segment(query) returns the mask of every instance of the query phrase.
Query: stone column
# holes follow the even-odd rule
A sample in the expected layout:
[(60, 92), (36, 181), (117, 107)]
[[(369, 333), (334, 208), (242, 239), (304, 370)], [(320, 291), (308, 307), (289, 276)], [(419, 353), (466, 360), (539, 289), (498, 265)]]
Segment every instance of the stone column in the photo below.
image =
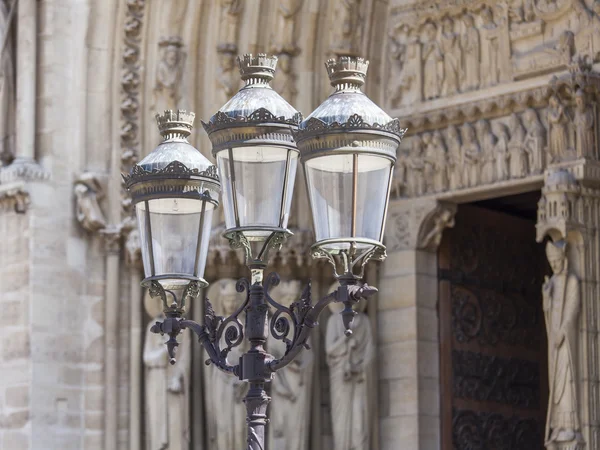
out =
[(0, 183), (5, 183), (17, 180), (42, 180), (47, 178), (48, 174), (35, 162), (36, 110), (37, 58), (37, 0), (19, 0), (17, 7), (17, 37), (16, 70), (17, 77), (16, 90), (16, 119), (15, 160), (8, 166), (0, 169)]
[(429, 199), (397, 202), (390, 204), (385, 237), (388, 256), (381, 269), (378, 287), (380, 292), (377, 316), (377, 335), (378, 345), (380, 421), (380, 450), (397, 449), (400, 441), (404, 449), (422, 450), (440, 448), (440, 388), (437, 301), (438, 297), (437, 260), (437, 250), (444, 228), (453, 226), (453, 222), (456, 206)]

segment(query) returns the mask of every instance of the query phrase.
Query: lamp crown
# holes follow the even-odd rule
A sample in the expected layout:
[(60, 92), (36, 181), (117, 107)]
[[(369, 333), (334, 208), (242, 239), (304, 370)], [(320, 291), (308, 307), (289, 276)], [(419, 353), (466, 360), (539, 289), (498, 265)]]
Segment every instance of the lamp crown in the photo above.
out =
[(242, 57), (238, 56), (238, 61), (241, 77), (247, 84), (268, 84), (274, 77), (275, 72), (278, 59), (276, 56), (260, 53), (255, 56), (251, 54), (244, 54)]
[(190, 134), (194, 124), (195, 113), (182, 110), (175, 111), (171, 110), (165, 110), (163, 114), (156, 113), (156, 119), (159, 131), (165, 140), (173, 138), (187, 138)]
[(337, 89), (355, 88), (358, 89), (364, 84), (368, 68), (369, 61), (359, 57), (342, 56), (337, 59), (329, 59), (325, 64), (331, 85)]

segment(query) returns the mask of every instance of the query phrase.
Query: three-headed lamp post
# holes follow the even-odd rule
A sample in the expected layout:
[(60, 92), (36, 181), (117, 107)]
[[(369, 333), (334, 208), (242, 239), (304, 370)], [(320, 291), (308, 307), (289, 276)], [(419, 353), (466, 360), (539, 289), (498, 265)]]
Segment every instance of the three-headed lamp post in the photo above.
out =
[[(326, 66), (334, 91), (306, 120), (268, 85), (274, 76), (277, 58), (261, 54), (238, 57), (241, 76), (246, 85), (204, 125), (211, 141), (218, 169), (187, 142), (195, 116), (191, 113), (167, 111), (156, 118), (164, 141), (124, 178), (135, 205), (140, 232), (145, 276), (143, 283), (152, 295), (162, 299), (166, 320), (154, 324), (153, 331), (170, 335), (167, 342), (171, 363), (175, 363), (176, 337), (185, 327), (194, 330), (216, 368), (249, 383), (247, 396), (248, 450), (263, 450), (269, 400), (264, 387), (277, 371), (290, 363), (303, 349), (321, 311), (332, 302), (342, 303), (344, 308), (341, 314), (348, 335), (352, 333), (353, 305), (377, 291), (362, 281), (365, 265), (370, 259), (383, 260), (386, 253), (382, 241), (396, 152), (405, 130), (361, 92), (368, 65), (363, 59), (346, 57), (327, 61)], [(309, 284), (298, 300), (288, 308), (271, 298), (269, 290), (280, 282), (275, 272), (262, 279), (271, 250), (278, 250), (291, 233), (287, 228), (297, 167), (299, 159), (304, 165), (316, 237), (312, 250), (313, 257), (325, 258), (333, 265), (339, 288), (313, 304)], [(207, 284), (203, 278), (214, 211), (221, 188), (226, 226), (225, 236), (233, 248), (243, 248), (251, 280), (242, 279), (237, 282), (237, 291), (247, 293), (245, 300), (230, 317), (216, 316), (209, 300), (205, 299), (205, 321), (199, 324), (185, 318), (186, 304), (195, 299)], [(286, 344), (286, 352), (279, 360), (267, 353), (264, 347), (269, 334)], [(231, 349), (241, 344), (245, 337), (251, 348), (236, 361), (226, 358)], [(245, 312), (245, 326), (239, 318)]]

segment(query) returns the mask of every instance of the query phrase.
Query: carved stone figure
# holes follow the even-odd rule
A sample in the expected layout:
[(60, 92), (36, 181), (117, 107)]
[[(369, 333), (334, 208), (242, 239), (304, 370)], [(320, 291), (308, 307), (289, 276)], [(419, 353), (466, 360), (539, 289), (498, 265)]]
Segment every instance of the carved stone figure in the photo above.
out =
[(361, 0), (340, 0), (337, 4), (335, 24), (341, 24), (333, 41), (336, 45), (336, 53), (343, 55), (354, 54), (360, 51), (360, 47), (362, 39)]
[(217, 68), (217, 75), (216, 79), (217, 87), (217, 101), (219, 105), (223, 105), (237, 92), (239, 85), (239, 79), (235, 69), (235, 53), (228, 51), (223, 51), (218, 53), (219, 65)]
[(535, 20), (535, 13), (533, 7), (533, 0), (509, 0), (508, 16), (511, 24), (516, 24), (528, 22)]
[(278, 55), (278, 70), (273, 81), (273, 88), (284, 98), (290, 103), (294, 103), (297, 93), (296, 83), (297, 77), (292, 67), (292, 58), (290, 54), (286, 53), (282, 53)]
[(151, 327), (158, 321), (164, 320), (161, 300), (157, 298), (152, 298), (146, 293), (145, 304), (146, 310), (152, 319), (147, 325), (143, 354), (143, 360), (145, 368), (145, 390), (146, 450), (182, 450), (189, 449), (190, 443), (189, 384), (191, 363), (189, 354), (191, 346), (191, 341), (189, 332), (182, 333), (179, 338), (180, 344), (177, 350), (177, 363), (173, 365), (169, 364), (169, 358), (165, 341), (165, 337), (150, 331)]
[(393, 178), (392, 185), (392, 194), (395, 198), (399, 198), (404, 195), (406, 190), (407, 176), (407, 157), (406, 152), (399, 148), (396, 164), (394, 168)]
[(422, 57), (424, 62), (423, 79), (423, 95), (426, 100), (434, 99), (440, 96), (440, 90), (443, 79), (443, 55), (437, 40), (437, 31), (435, 25), (428, 23), (424, 27), (424, 32), (425, 40), (423, 44)]
[(525, 148), (528, 155), (530, 173), (534, 174), (538, 174), (542, 172), (544, 167), (544, 151), (546, 144), (546, 131), (543, 125), (539, 119), (537, 113), (534, 109), (529, 108), (523, 113), (523, 117), (527, 130), (527, 134), (525, 142)]
[(443, 26), (440, 45), (443, 56), (444, 77), (442, 85), (442, 96), (454, 95), (459, 89), (459, 73), (461, 58), (461, 50), (457, 33), (454, 32), (454, 22), (450, 17), (446, 16), (443, 21)]
[(238, 31), (239, 19), (244, 5), (243, 0), (220, 0), (221, 11), (219, 37), (219, 47), (235, 53), (237, 49)]
[(569, 152), (568, 119), (564, 106), (554, 94), (549, 100), (548, 116), (549, 130), (549, 155), (553, 163), (566, 157)]
[(103, 197), (103, 189), (96, 175), (91, 173), (82, 173), (75, 182), (74, 190), (76, 201), (76, 218), (83, 228), (91, 232), (95, 232), (106, 227), (106, 220), (101, 210), (98, 202)]
[(447, 129), (447, 139), (446, 139), (448, 150), (448, 171), (449, 189), (458, 189), (462, 187), (463, 160), (462, 153), (462, 147), (459, 130), (456, 126), (452, 125)]
[(500, 71), (500, 35), (498, 26), (494, 23), (492, 11), (488, 6), (481, 11), (482, 25), (480, 29), (481, 43), (481, 83), (484, 87), (498, 84)]
[(548, 449), (571, 449), (580, 448), (575, 445), (582, 440), (578, 413), (577, 384), (578, 351), (577, 347), (579, 326), (578, 319), (581, 306), (579, 280), (570, 267), (567, 255), (567, 242), (561, 241), (547, 243), (546, 252), (553, 274), (551, 278), (546, 277), (543, 287), (543, 306), (548, 337), (548, 350), (549, 386), (550, 390), (545, 439), (545, 444)]
[[(372, 362), (375, 352), (375, 346), (370, 323), (368, 316), (361, 311), (355, 316), (352, 326), (353, 333), (349, 338), (345, 334), (345, 328), (339, 314), (341, 310), (340, 305), (332, 302), (329, 307), (333, 313), (327, 322), (325, 348), (327, 364), (329, 368), (331, 396), (331, 416), (333, 431), (333, 450), (368, 450), (370, 446), (371, 412), (370, 403), (370, 385), (374, 382), (372, 368)], [(363, 301), (359, 306), (365, 306)]]
[[(15, 94), (16, 90), (12, 46), (10, 35), (6, 35), (7, 40), (9, 41), (5, 42), (4, 48), (0, 48), (0, 166), (9, 164), (15, 156), (14, 148), (14, 134), (15, 106)], [(0, 2), (0, 40), (4, 38), (7, 26), (8, 12), (4, 2)]]
[(446, 167), (447, 163), (447, 149), (440, 131), (436, 130), (432, 136), (430, 145), (434, 151), (434, 163), (435, 171), (433, 179), (433, 184), (435, 192), (441, 192), (446, 190), (448, 186), (447, 169)]
[(477, 186), (480, 182), (480, 175), (481, 151), (473, 126), (466, 122), (461, 129), (463, 148), (463, 182), (465, 187)]
[[(269, 448), (273, 450), (306, 450), (308, 445), (311, 391), (314, 362), (313, 352), (303, 351), (292, 363), (276, 373), (272, 383), (271, 395), (272, 399), (270, 410), (270, 443)], [(303, 286), (299, 280), (292, 281), (284, 281), (272, 290), (272, 298), (276, 301), (289, 308), (292, 303), (299, 300)], [(282, 357), (285, 352), (285, 344), (270, 337), (268, 344), (268, 352), (277, 358)]]
[(479, 142), (481, 146), (481, 183), (488, 184), (492, 183), (496, 181), (496, 174), (495, 153), (496, 139), (494, 135), (491, 131), (490, 125), (488, 121), (483, 119), (477, 122), (477, 133)]
[(420, 100), (420, 58), (419, 54), (420, 44), (418, 40), (411, 30), (406, 37), (406, 43), (404, 44), (397, 39), (394, 35), (390, 36), (391, 50), (389, 54), (390, 62), (390, 71), (389, 88), (388, 92), (391, 105), (393, 108), (403, 105), (408, 105)]
[[(209, 422), (207, 428), (211, 450), (228, 450), (245, 447), (247, 438), (246, 421), (246, 412), (242, 402), (247, 390), (247, 383), (240, 381), (237, 377), (226, 374), (209, 366), (206, 371), (206, 398)], [(211, 285), (207, 294), (214, 306), (216, 314), (226, 317), (231, 316), (243, 301), (243, 297), (236, 290), (236, 281), (232, 279), (221, 279)], [(241, 345), (232, 349), (227, 358), (230, 364), (236, 364), (245, 350), (245, 341)], [(223, 342), (220, 348), (225, 348)]]
[(435, 175), (436, 165), (436, 148), (431, 145), (432, 135), (427, 132), (422, 134), (421, 138), (424, 146), (424, 155), (423, 159), (424, 165), (423, 175), (425, 186), (425, 190), (428, 192), (434, 192), (433, 180)]
[(519, 117), (516, 113), (513, 113), (509, 120), (509, 127), (511, 131), (511, 138), (508, 145), (509, 157), (509, 172), (511, 178), (523, 178), (528, 172), (528, 158), (524, 146), (526, 135), (525, 129), (523, 126)]
[(595, 120), (594, 107), (586, 103), (585, 95), (582, 90), (578, 90), (575, 97), (575, 112), (574, 123), (576, 131), (576, 137), (577, 155), (580, 157), (596, 157), (597, 153), (596, 142)]
[(442, 238), (443, 232), (446, 228), (453, 228), (455, 223), (454, 218), (456, 211), (456, 205), (439, 205), (429, 214), (425, 218), (417, 237), (417, 248), (432, 251), (437, 251)]
[(408, 157), (407, 170), (407, 187), (409, 195), (416, 196), (424, 195), (426, 189), (425, 185), (423, 153), (424, 145), (420, 136), (414, 136), (411, 143), (411, 151), (409, 159)]
[(496, 179), (500, 182), (509, 178), (509, 169), (508, 164), (509, 158), (508, 145), (510, 139), (508, 129), (505, 125), (500, 122), (494, 122), (492, 125), (492, 131), (494, 134), (496, 139), (496, 143), (494, 148), (496, 168)]
[(274, 30), (275, 31), (271, 37), (271, 51), (275, 54), (281, 54), (286, 53), (290, 55), (295, 55), (299, 50), (296, 44), (296, 40), (294, 36), (294, 18), (302, 6), (304, 0), (280, 0), (278, 4), (277, 18)]
[(183, 44), (180, 37), (161, 38), (159, 46), (162, 50), (161, 59), (158, 64), (156, 79), (156, 86), (154, 91), (155, 99), (155, 111), (163, 111), (169, 109), (176, 110), (178, 106), (180, 98), (180, 85), (182, 78), (185, 61), (185, 53), (182, 49)]
[(465, 14), (463, 18), (464, 24), (464, 30), (461, 36), (462, 59), (461, 74), (461, 90), (466, 91), (473, 90), (479, 88), (480, 76), (480, 41), (479, 32), (476, 27), (473, 16), (469, 14)]

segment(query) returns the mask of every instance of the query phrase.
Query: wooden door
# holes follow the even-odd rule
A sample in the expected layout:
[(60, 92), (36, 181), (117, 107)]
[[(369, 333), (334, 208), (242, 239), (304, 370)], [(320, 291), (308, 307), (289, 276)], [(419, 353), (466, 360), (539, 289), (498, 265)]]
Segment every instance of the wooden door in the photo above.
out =
[(455, 227), (445, 232), (439, 251), (439, 269), (440, 297), (439, 301), (442, 437), (444, 450), (529, 450), (542, 449), (547, 405), (547, 342), (542, 307), (541, 289), (546, 263), (543, 246), (535, 242), (535, 222), (501, 213), (464, 205), (458, 209)]

